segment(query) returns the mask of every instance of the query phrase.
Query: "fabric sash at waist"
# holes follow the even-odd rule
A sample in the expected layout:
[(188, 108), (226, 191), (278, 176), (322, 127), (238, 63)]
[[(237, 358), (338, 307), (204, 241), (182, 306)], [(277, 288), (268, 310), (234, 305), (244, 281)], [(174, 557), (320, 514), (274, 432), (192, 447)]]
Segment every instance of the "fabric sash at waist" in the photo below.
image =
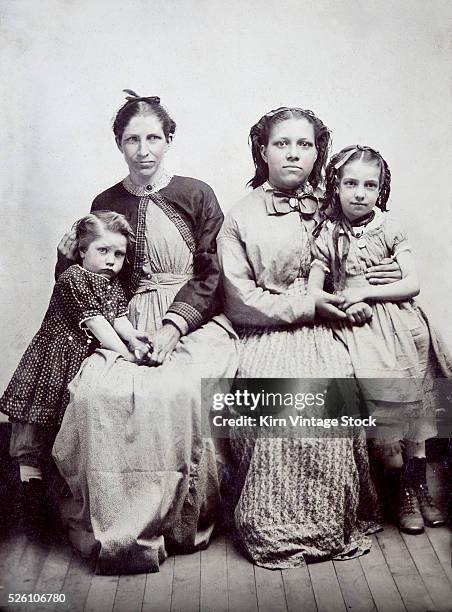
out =
[(136, 292), (137, 293), (167, 288), (175, 288), (179, 285), (179, 288), (189, 280), (193, 278), (194, 274), (181, 274), (167, 273), (161, 272), (163, 273), (157, 273), (145, 274), (140, 280), (139, 286)]

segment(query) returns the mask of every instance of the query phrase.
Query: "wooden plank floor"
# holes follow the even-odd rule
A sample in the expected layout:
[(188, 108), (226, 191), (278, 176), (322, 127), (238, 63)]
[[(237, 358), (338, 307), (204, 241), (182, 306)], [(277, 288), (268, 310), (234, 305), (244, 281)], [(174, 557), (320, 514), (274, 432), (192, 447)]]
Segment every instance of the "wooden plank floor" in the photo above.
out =
[[(145, 611), (150, 612), (255, 612), (337, 612), (341, 611), (364, 612), (452, 612), (452, 582), (450, 536), (448, 527), (427, 530), (420, 536), (401, 535), (395, 527), (387, 525), (384, 531), (372, 537), (373, 545), (369, 554), (355, 560), (317, 563), (291, 570), (273, 571), (254, 566), (238, 551), (229, 537), (217, 536), (207, 550), (190, 555), (171, 557), (163, 564), (160, 573), (129, 576), (96, 576), (94, 559), (81, 559), (65, 541), (50, 546), (38, 545), (29, 541), (20, 533), (10, 534), (2, 540), (0, 551), (0, 610), (33, 610), (111, 612)], [(8, 593), (65, 593), (66, 603), (38, 604), (8, 604)]]
[[(372, 538), (372, 547), (368, 555), (346, 561), (328, 561), (290, 570), (272, 571), (252, 565), (228, 536), (218, 535), (204, 552), (167, 558), (159, 573), (121, 576), (99, 576), (95, 574), (95, 559), (81, 559), (66, 540), (44, 546), (31, 542), (20, 531), (11, 531), (0, 537), (0, 610), (28, 611), (151, 612), (398, 612), (452, 612), (452, 578), (451, 535), (448, 527), (426, 528), (424, 534), (413, 536), (402, 534), (393, 526), (386, 525), (385, 530)], [(66, 602), (36, 603), (8, 603), (9, 593), (28, 595), (37, 594), (64, 594)], [(442, 506), (447, 485), (429, 469), (429, 481), (434, 496)]]

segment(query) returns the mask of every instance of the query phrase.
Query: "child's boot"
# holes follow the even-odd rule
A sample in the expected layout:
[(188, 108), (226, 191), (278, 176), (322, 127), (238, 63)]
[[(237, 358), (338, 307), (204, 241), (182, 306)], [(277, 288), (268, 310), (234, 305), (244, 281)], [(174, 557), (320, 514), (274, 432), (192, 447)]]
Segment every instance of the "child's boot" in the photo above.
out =
[(48, 508), (46, 501), (46, 496), (43, 481), (37, 478), (31, 478), (30, 480), (21, 482), (22, 490), (23, 526), (26, 535), (31, 539), (48, 539), (50, 535), (49, 517)]
[(416, 494), (411, 484), (410, 477), (409, 467), (406, 463), (401, 471), (399, 500), (398, 523), (400, 531), (409, 534), (421, 534), (424, 530), (424, 522)]
[(426, 476), (426, 458), (413, 457), (408, 460), (408, 468), (410, 481), (417, 497), (425, 525), (432, 527), (437, 527), (445, 524), (445, 520), (440, 510), (434, 503), (429, 491)]
[(384, 518), (390, 522), (397, 523), (398, 519), (400, 503), (399, 504), (400, 495), (401, 468), (391, 468), (384, 470), (380, 495), (381, 504)]

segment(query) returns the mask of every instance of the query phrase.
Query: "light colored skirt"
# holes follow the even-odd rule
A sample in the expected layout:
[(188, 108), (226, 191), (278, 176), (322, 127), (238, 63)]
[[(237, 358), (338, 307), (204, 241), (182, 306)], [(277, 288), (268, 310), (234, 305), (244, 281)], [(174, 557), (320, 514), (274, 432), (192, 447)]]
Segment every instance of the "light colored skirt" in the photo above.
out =
[(100, 547), (98, 571), (102, 573), (128, 573), (157, 571), (169, 552), (190, 552), (207, 545), (214, 523), (219, 503), (219, 485), (215, 444), (203, 429), (207, 414), (201, 414), (201, 378), (234, 377), (237, 366), (236, 342), (229, 331), (214, 320), (181, 338), (170, 359), (159, 367), (140, 366), (126, 361), (116, 353), (102, 349), (95, 352), (84, 364), (70, 386), (71, 399), (54, 446), (54, 457), (62, 475), (68, 483), (77, 503), (78, 511), (72, 518), (72, 527), (92, 532)]
[(380, 441), (395, 442), (404, 439), (413, 442), (422, 442), (437, 435), (436, 418), (435, 412), (438, 402), (434, 388), (436, 361), (428, 325), (421, 312), (413, 301), (405, 302), (384, 302), (372, 304), (372, 319), (363, 325), (355, 326), (345, 323), (335, 326), (334, 333), (347, 347), (359, 385), (369, 412), (378, 420), (374, 437)]

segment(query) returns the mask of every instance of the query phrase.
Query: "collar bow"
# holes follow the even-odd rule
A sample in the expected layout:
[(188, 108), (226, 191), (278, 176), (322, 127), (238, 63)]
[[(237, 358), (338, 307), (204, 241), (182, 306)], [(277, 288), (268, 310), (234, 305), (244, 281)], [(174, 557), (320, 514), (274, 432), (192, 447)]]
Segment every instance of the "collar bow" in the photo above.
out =
[(286, 214), (292, 212), (298, 212), (304, 216), (313, 217), (318, 210), (318, 200), (313, 191), (312, 187), (308, 184), (305, 185), (303, 190), (299, 190), (295, 192), (288, 192), (276, 189), (267, 182), (264, 187), (264, 190), (271, 193), (271, 203), (269, 200), (268, 214)]
[(281, 214), (285, 214), (291, 212), (299, 212), (303, 215), (311, 216), (315, 214), (318, 208), (318, 199), (311, 193), (289, 193), (277, 191), (273, 191), (273, 205), (276, 213)]

